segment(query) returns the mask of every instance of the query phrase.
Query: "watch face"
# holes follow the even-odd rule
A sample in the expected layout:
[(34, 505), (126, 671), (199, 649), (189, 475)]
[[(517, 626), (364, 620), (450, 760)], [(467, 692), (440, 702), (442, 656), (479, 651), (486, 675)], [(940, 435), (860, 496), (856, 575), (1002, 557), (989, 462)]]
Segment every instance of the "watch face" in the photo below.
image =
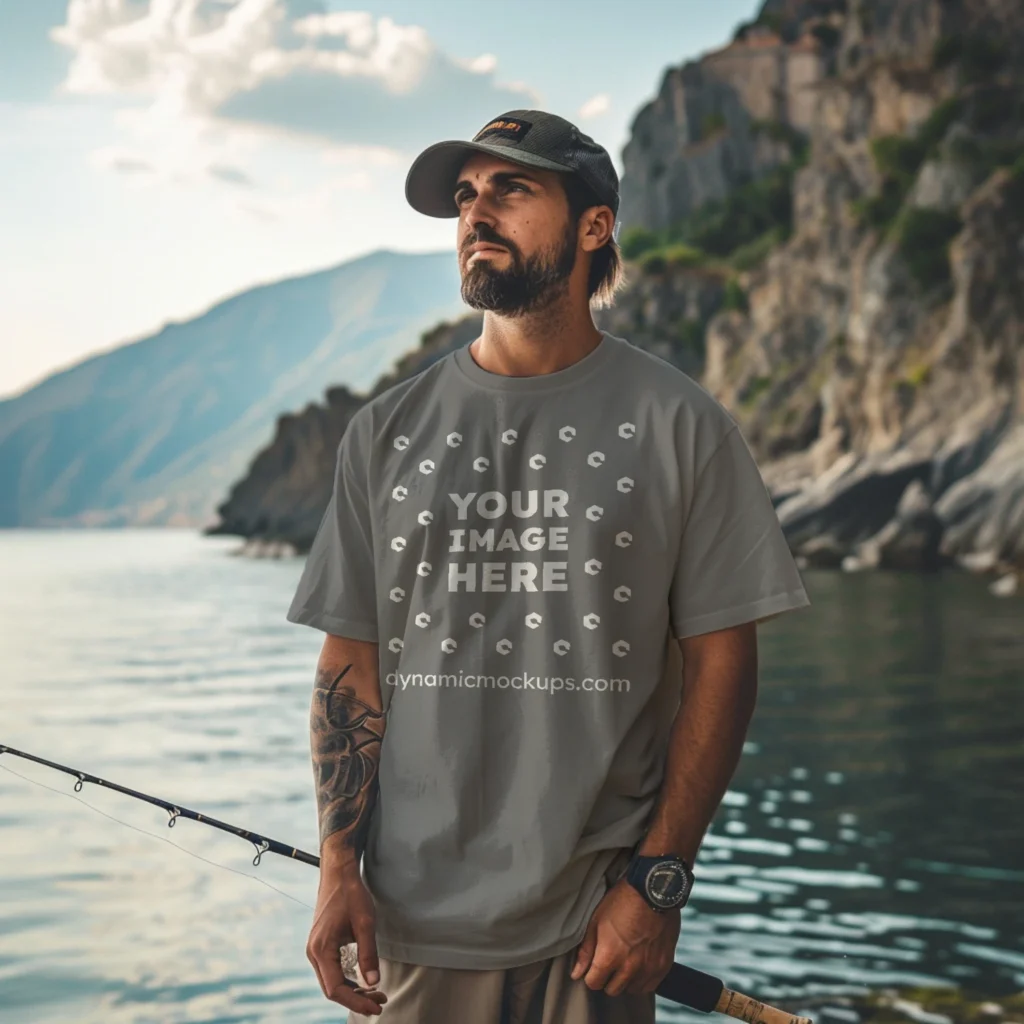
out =
[(655, 865), (649, 872), (646, 879), (646, 890), (651, 901), (656, 905), (667, 909), (680, 905), (688, 896), (690, 882), (682, 865), (670, 862)]

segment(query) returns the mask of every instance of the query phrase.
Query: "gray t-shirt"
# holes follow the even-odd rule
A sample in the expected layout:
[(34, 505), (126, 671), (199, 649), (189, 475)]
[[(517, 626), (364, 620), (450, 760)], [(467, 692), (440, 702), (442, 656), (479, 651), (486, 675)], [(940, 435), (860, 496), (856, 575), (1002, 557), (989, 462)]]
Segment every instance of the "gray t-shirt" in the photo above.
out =
[(567, 368), (544, 375), (515, 377), (487, 372), (462, 347), (359, 408), (339, 444), (334, 489), (286, 618), (330, 633), (378, 643), (382, 701), (388, 716), (379, 769), (379, 800), (370, 821), (362, 871), (377, 908), (379, 953), (390, 959), (433, 966), (484, 969), (509, 967), (556, 955), (576, 945), (609, 883), (606, 873), (641, 838), (657, 798), (681, 680), (677, 638), (718, 630), (810, 604), (765, 485), (736, 423), (719, 403), (684, 372), (607, 332), (594, 350)]

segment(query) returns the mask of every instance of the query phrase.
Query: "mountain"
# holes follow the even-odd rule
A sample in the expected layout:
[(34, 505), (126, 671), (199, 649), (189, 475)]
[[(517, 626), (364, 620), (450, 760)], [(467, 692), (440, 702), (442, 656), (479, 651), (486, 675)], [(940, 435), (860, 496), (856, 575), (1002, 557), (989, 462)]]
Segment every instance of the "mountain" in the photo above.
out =
[(420, 255), (380, 251), (319, 272), (248, 290), (217, 304), (196, 319), (167, 325), (153, 335), (95, 356), (51, 376), (20, 395), (0, 402), (0, 527), (68, 525), (203, 525), (213, 521), (215, 504), (273, 434), (277, 415), (322, 395), (327, 386), (342, 380), (356, 387), (368, 387), (393, 360), (411, 347), (424, 327), (466, 308), (460, 301), (458, 263), (450, 252)]
[(298, 413), (281, 415), (272, 441), (255, 456), (246, 474), (233, 485), (226, 499), (217, 509), (220, 520), (203, 532), (246, 537), (250, 543), (243, 549), (246, 554), (274, 554), (309, 551), (333, 488), (337, 445), (352, 415), (361, 405), (399, 382), (413, 376), (454, 349), (472, 341), (480, 332), (483, 314), (471, 313), (451, 323), (445, 321), (424, 333), (418, 346), (407, 352), (365, 392), (355, 392), (346, 384), (327, 388), (323, 404), (313, 401)]

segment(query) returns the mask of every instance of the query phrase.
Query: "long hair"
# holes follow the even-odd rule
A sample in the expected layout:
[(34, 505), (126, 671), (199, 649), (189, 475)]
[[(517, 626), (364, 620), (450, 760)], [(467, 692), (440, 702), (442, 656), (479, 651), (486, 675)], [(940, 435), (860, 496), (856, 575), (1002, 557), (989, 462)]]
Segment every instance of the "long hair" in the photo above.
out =
[[(612, 305), (615, 293), (624, 282), (624, 270), (620, 248), (613, 236), (605, 245), (591, 254), (591, 261), (588, 279), (588, 293), (592, 307), (603, 308)], [(603, 205), (585, 181), (577, 174), (563, 174), (562, 179), (568, 202), (570, 220), (575, 224), (586, 209), (598, 205)]]

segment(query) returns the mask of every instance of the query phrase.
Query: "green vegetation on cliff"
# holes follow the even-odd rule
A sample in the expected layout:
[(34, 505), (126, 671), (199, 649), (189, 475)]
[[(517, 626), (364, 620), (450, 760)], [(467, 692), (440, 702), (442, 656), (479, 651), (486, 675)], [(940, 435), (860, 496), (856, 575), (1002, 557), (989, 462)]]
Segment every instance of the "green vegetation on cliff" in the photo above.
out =
[(1000, 40), (988, 34), (971, 32), (942, 35), (937, 41), (932, 51), (932, 64), (936, 71), (955, 63), (959, 85), (986, 81), (1001, 70), (1007, 60), (1006, 47)]
[(924, 162), (935, 154), (947, 130), (961, 113), (962, 105), (959, 97), (952, 97), (938, 105), (912, 136), (893, 134), (876, 137), (870, 143), (870, 150), (881, 181), (878, 193), (853, 201), (852, 212), (863, 225), (886, 229), (893, 225)]
[(646, 270), (659, 271), (667, 264), (699, 266), (726, 271), (750, 269), (762, 260), (770, 250), (790, 236), (793, 219), (793, 178), (797, 170), (807, 162), (808, 142), (799, 131), (778, 122), (754, 121), (753, 129), (789, 146), (791, 158), (759, 178), (745, 183), (725, 197), (704, 203), (682, 220), (657, 231), (637, 227), (624, 232), (621, 245), (625, 258), (640, 261)]
[(948, 254), (948, 244), (959, 231), (962, 225), (958, 215), (937, 209), (912, 207), (904, 209), (896, 219), (894, 231), (899, 251), (916, 281), (925, 288), (947, 283), (950, 278), (950, 268)]
[[(949, 282), (948, 244), (962, 227), (959, 217), (951, 211), (907, 205), (907, 198), (926, 161), (939, 158), (950, 159), (970, 168), (980, 180), (1002, 166), (1013, 166), (1022, 156), (1024, 147), (1016, 136), (983, 138), (974, 133), (996, 130), (1024, 113), (1024, 94), (1004, 84), (987, 82), (972, 87), (939, 103), (913, 134), (905, 135), (890, 134), (873, 138), (868, 145), (881, 182), (876, 192), (853, 202), (850, 209), (862, 226), (879, 229), (894, 240), (914, 279), (925, 289)], [(968, 77), (974, 83), (981, 74), (977, 67), (983, 51), (998, 65), (995, 51), (975, 43), (945, 40), (936, 47), (936, 63), (940, 66), (957, 56), (963, 66), (973, 69)], [(966, 131), (950, 138), (944, 154), (942, 149), (950, 127), (958, 121)]]

